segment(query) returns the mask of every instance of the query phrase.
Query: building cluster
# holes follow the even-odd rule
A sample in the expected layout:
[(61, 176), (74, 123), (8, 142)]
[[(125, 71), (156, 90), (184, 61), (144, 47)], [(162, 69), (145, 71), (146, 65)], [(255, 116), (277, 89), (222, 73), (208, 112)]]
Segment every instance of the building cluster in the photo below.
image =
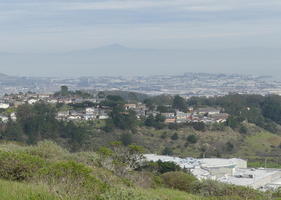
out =
[(213, 158), (205, 158), (201, 159), (189, 158), (183, 158), (168, 156), (163, 156), (152, 154), (147, 154), (144, 156), (146, 160), (156, 162), (159, 160), (163, 162), (172, 162), (178, 165), (183, 169), (187, 169), (195, 176), (200, 180), (209, 179), (218, 181), (224, 183), (242, 186), (250, 187), (255, 189), (259, 189), (264, 191), (268, 190), (277, 189), (281, 187), (281, 169), (259, 168), (247, 168), (247, 161), (242, 159), (236, 158), (229, 159)]
[(57, 91), (61, 85), (65, 85), (74, 90), (88, 90), (103, 91), (118, 90), (136, 92), (153, 95), (166, 94), (179, 94), (186, 97), (197, 96), (222, 96), (232, 92), (243, 94), (262, 94), (260, 95), (276, 94), (281, 95), (281, 81), (270, 77), (262, 76), (231, 74), (220, 74), (198, 73), (187, 73), (180, 75), (165, 75), (143, 76), (112, 76), (90, 77), (66, 78), (60, 78), (50, 77), (46, 78), (20, 77), (13, 77), (1, 74), (0, 75), (0, 95), (4, 95), (6, 93), (16, 93), (21, 92), (25, 93), (29, 91), (40, 93), (53, 92)]
[[(65, 105), (58, 111), (57, 115), (57, 119), (60, 120), (70, 121), (75, 120), (95, 120), (102, 119), (100, 120), (108, 119), (112, 108), (105, 106), (101, 106), (100, 103), (103, 99), (97, 97), (87, 98), (82, 98), (78, 96), (66, 97), (56, 96), (52, 94), (21, 93), (15, 94), (7, 95), (3, 96), (0, 100), (0, 110), (4, 111), (11, 110), (8, 112), (1, 112), (4, 113), (0, 115), (0, 119), (4, 122), (8, 121), (9, 117), (14, 120), (16, 120), (15, 108), (21, 105), (26, 104), (34, 104), (38, 102), (43, 102), (51, 104), (58, 104)], [(185, 113), (176, 109), (174, 112), (162, 113), (156, 110), (150, 110), (144, 103), (139, 102), (137, 103), (128, 103), (124, 105), (124, 110), (130, 110), (134, 111), (138, 119), (144, 119), (152, 115), (153, 116), (162, 115), (165, 119), (165, 124), (174, 123), (201, 122), (208, 124), (213, 123), (222, 123), (226, 121), (228, 117), (228, 114), (222, 112), (222, 110), (218, 108), (208, 107), (195, 109), (191, 108), (187, 109)], [(70, 105), (72, 105), (86, 102), (90, 103), (88, 107), (86, 105), (82, 108), (76, 108)]]
[(196, 109), (190, 108), (186, 111), (188, 112), (177, 111), (173, 113), (162, 113), (162, 114), (165, 118), (165, 123), (178, 123), (197, 122), (202, 122), (206, 124), (219, 123), (225, 123), (229, 116), (227, 113), (224, 113), (219, 109), (211, 107), (207, 107), (205, 108), (200, 108)]
[[(2, 122), (6, 122), (9, 120), (9, 116), (12, 120), (16, 120), (16, 115), (15, 111), (17, 107), (24, 104), (28, 104), (32, 105), (38, 102), (42, 102), (52, 104), (60, 104), (65, 105), (82, 103), (84, 102), (99, 103), (100, 99), (96, 98), (89, 98), (87, 99), (79, 97), (58, 97), (52, 94), (47, 94), (25, 93), (17, 93), (19, 94), (4, 95), (0, 100), (0, 108), (2, 114), (0, 114), (0, 119)], [(107, 119), (108, 117), (107, 112), (106, 114), (106, 109), (87, 108), (85, 111), (80, 111), (70, 109), (62, 111), (58, 111), (57, 115), (57, 119), (66, 120), (81, 120), (85, 119), (87, 120), (96, 118), (103, 119)]]

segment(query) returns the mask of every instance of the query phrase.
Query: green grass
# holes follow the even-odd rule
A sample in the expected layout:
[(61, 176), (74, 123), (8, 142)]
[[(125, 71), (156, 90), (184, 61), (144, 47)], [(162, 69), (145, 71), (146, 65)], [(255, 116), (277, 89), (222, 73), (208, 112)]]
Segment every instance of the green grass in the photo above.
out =
[(281, 143), (281, 137), (268, 132), (262, 132), (246, 137), (246, 138), (243, 145), (238, 153), (238, 155), (245, 156), (252, 156), (263, 155), (267, 153), (270, 153), (274, 147), (278, 147)]
[[(114, 170), (110, 171), (106, 168), (102, 168), (97, 162), (98, 156), (96, 152), (86, 152), (72, 153), (58, 146), (54, 143), (49, 141), (43, 141), (34, 146), (18, 146), (12, 143), (6, 143), (0, 144), (0, 159), (1, 163), (0, 178), (0, 200), (104, 200), (229, 200), (243, 200), (238, 196), (241, 194), (249, 196), (251, 200), (255, 200), (261, 195), (255, 191), (248, 192), (245, 188), (230, 188), (219, 184), (199, 182), (194, 185), (198, 189), (184, 189), (179, 187), (175, 187), (175, 185), (182, 185), (182, 176), (177, 177), (173, 185), (165, 184), (163, 177), (152, 173), (128, 172), (125, 177), (114, 173)], [(213, 197), (209, 197), (205, 193), (201, 193), (207, 189), (215, 192)], [(275, 142), (276, 138), (269, 137), (262, 137), (268, 141)], [(210, 137), (209, 133), (204, 133), (207, 135), (199, 136), (205, 139)], [(233, 190), (237, 196), (233, 197), (223, 196), (221, 195), (233, 195)], [(180, 137), (183, 137), (185, 130), (180, 130)], [(149, 136), (156, 140), (159, 136)], [(21, 182), (12, 182), (6, 180), (16, 180)], [(157, 176), (157, 180), (150, 177)], [(188, 185), (194, 182), (188, 181)], [(176, 190), (175, 188), (181, 189), (181, 191)], [(199, 195), (206, 195), (205, 198)], [(185, 192), (195, 193), (190, 194)]]
[(175, 190), (160, 188), (162, 189), (158, 189), (150, 190), (146, 191), (146, 193), (152, 196), (155, 195), (159, 197), (159, 199), (164, 200), (207, 200), (207, 198), (197, 196), (185, 193), (186, 192), (183, 192)]
[(35, 185), (24, 183), (11, 182), (9, 181), (0, 180), (0, 199), (3, 200), (59, 200), (59, 198), (52, 194), (50, 194), (46, 188), (42, 186)]

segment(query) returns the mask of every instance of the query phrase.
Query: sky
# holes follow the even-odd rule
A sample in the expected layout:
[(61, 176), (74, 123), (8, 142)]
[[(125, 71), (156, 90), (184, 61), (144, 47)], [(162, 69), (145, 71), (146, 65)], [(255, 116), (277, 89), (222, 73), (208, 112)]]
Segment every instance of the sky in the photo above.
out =
[[(113, 44), (120, 44), (132, 48), (167, 50), (195, 50), (202, 51), (232, 49), (263, 49), (266, 53), (268, 49), (281, 49), (281, 0), (275, 0), (144, 0), (0, 0), (0, 53), (8, 53), (31, 54), (38, 53), (47, 54), (90, 49)], [(7, 62), (0, 62), (0, 72), (15, 74), (43, 75), (51, 75), (52, 65), (47, 71), (41, 67), (40, 62), (32, 63), (11, 63)], [(275, 56), (276, 61), (271, 67), (275, 73), (281, 73), (281, 61)], [(176, 66), (179, 72), (188, 71), (193, 71), (190, 63), (190, 68), (186, 68), (185, 62)], [(220, 64), (225, 66), (225, 72), (232, 72), (227, 61)], [(125, 72), (121, 70), (111, 70), (118, 75)], [(78, 67), (72, 66), (73, 71), (77, 74)], [(254, 67), (246, 73), (255, 73)], [(93, 67), (92, 71), (88, 68), (90, 74), (97, 70)], [(208, 67), (218, 64), (214, 63), (209, 63)], [(109, 66), (106, 70), (110, 70), (115, 66)], [(272, 59), (267, 56), (264, 61)], [(168, 73), (173, 73), (168, 70), (163, 70)], [(101, 70), (100, 74), (107, 74)], [(259, 73), (264, 72), (258, 68)], [(149, 75), (149, 71), (143, 73)], [(204, 72), (204, 67), (200, 70)]]

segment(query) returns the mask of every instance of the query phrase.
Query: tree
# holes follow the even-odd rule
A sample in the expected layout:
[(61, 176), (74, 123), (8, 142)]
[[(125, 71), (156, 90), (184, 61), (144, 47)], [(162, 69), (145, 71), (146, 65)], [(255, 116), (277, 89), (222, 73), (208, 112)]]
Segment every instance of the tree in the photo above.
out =
[(197, 143), (198, 139), (196, 135), (192, 134), (191, 136), (190, 134), (187, 138), (187, 141), (192, 144), (193, 144)]
[(173, 155), (173, 150), (169, 147), (165, 147), (162, 152), (163, 155)]
[(246, 126), (242, 124), (239, 130), (240, 133), (243, 134), (247, 134), (248, 130)]
[(3, 139), (7, 140), (18, 141), (23, 141), (24, 139), (24, 133), (21, 126), (17, 123), (16, 122), (12, 122), (10, 119), (9, 122), (8, 121), (6, 129), (3, 134)]
[(68, 87), (64, 85), (62, 87), (61, 85), (61, 89), (60, 92), (61, 96), (67, 96), (69, 93)]
[(120, 176), (124, 176), (130, 171), (136, 169), (140, 167), (141, 163), (140, 161), (144, 158), (143, 154), (144, 150), (143, 147), (135, 145), (124, 146), (121, 142), (116, 141), (111, 143), (112, 152), (113, 152), (111, 157), (114, 168), (115, 173)]
[(230, 141), (226, 143), (225, 147), (227, 152), (232, 152), (234, 148), (234, 146)]
[(123, 133), (121, 136), (121, 141), (123, 144), (123, 145), (127, 146), (132, 144), (132, 135), (129, 133)]
[(144, 103), (149, 110), (154, 110), (155, 107), (152, 99), (146, 99), (145, 98)]
[(164, 126), (165, 117), (160, 114), (158, 114), (154, 117), (153, 115), (149, 115), (147, 119), (144, 122), (145, 125), (151, 127), (155, 127), (153, 128), (159, 129), (163, 128), (165, 125)]
[(133, 130), (136, 128), (137, 124), (137, 119), (136, 114), (135, 112), (130, 110), (131, 111), (124, 111), (124, 107), (120, 105), (116, 106), (114, 106), (112, 111), (110, 115), (112, 119), (113, 124), (118, 128), (125, 130)]
[(160, 160), (158, 161), (157, 162), (158, 168), (158, 172), (162, 174), (165, 173), (175, 171), (179, 171), (181, 170), (180, 166), (176, 164), (173, 162), (163, 162)]
[(177, 133), (174, 133), (171, 137), (172, 140), (178, 140), (178, 138), (179, 138)]
[(184, 98), (183, 98), (178, 95), (176, 95), (173, 100), (173, 102), (172, 106), (174, 109), (178, 109), (178, 110), (186, 112), (187, 108), (187, 104)]
[(167, 113), (169, 110), (170, 109), (166, 106), (161, 105), (157, 107), (157, 111), (159, 111), (161, 113)]
[(202, 122), (195, 122), (191, 124), (193, 125), (192, 126), (195, 130), (200, 131), (205, 131), (206, 127), (204, 123)]
[(18, 107), (16, 112), (17, 114), (17, 122), (21, 127), (23, 131), (28, 137), (28, 143), (35, 143), (40, 140), (47, 139), (54, 139), (58, 137), (59, 124), (55, 117), (56, 115), (56, 111), (54, 107), (48, 104), (42, 103), (40, 102), (33, 105), (30, 105), (26, 104)]

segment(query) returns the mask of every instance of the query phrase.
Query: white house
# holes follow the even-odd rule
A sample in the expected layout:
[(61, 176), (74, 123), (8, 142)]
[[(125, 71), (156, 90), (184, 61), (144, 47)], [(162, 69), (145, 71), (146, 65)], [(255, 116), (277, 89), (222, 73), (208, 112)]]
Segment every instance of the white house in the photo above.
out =
[(6, 103), (0, 103), (0, 109), (6, 109), (10, 107), (10, 105)]

